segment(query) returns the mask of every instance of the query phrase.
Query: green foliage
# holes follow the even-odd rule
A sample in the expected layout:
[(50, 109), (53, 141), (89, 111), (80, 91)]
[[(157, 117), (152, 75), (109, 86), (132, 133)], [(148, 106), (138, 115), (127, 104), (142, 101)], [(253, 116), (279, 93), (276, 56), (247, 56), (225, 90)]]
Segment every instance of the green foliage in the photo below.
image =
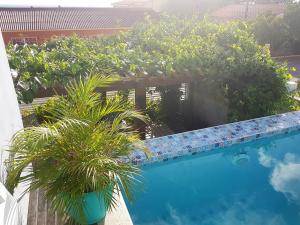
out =
[[(32, 67), (31, 58), (28, 54), (30, 46), (16, 47), (10, 46), (8, 51), (12, 57), (11, 66), (20, 73), (20, 81), (25, 82), (27, 78), (34, 81), (33, 77), (38, 75), (40, 81), (46, 86), (51, 86), (57, 84), (63, 84), (71, 78), (78, 78), (82, 73), (87, 74), (93, 70), (106, 74), (107, 71), (127, 77), (136, 76), (171, 76), (175, 74), (183, 75), (187, 74), (201, 77), (207, 84), (226, 97), (229, 106), (230, 120), (235, 120), (272, 114), (278, 112), (284, 108), (289, 109), (289, 104), (286, 103), (288, 96), (284, 81), (289, 77), (289, 72), (284, 65), (280, 66), (273, 62), (267, 49), (258, 45), (247, 24), (236, 22), (221, 24), (212, 23), (206, 19), (167, 17), (157, 21), (147, 20), (130, 31), (116, 36), (94, 40), (83, 40), (77, 37), (72, 37), (53, 40), (39, 47), (33, 46), (33, 50), (38, 52), (35, 58), (44, 57), (46, 64), (44, 62), (36, 68), (44, 67), (41, 73), (32, 72)], [(22, 100), (26, 93), (21, 92)], [(21, 66), (17, 62), (26, 62)]]
[[(6, 184), (11, 193), (19, 183), (26, 183), (30, 181), (28, 190), (45, 189), (46, 197), (56, 211), (65, 212), (69, 207), (76, 208), (79, 214), (83, 212), (82, 204), (77, 200), (86, 192), (99, 192), (104, 197), (106, 208), (110, 209), (116, 206), (116, 196), (111, 193), (119, 194), (121, 188), (129, 200), (133, 200), (133, 192), (136, 187), (136, 178), (140, 169), (126, 161), (131, 153), (140, 143), (137, 134), (131, 127), (130, 121), (134, 119), (144, 120), (143, 116), (137, 112), (128, 110), (125, 105), (115, 101), (110, 101), (106, 104), (99, 102), (100, 95), (94, 91), (96, 87), (109, 85), (114, 78), (104, 78), (100, 76), (93, 76), (67, 85), (67, 97), (57, 97), (61, 99), (55, 103), (56, 107), (48, 107), (47, 112), (51, 117), (51, 122), (44, 122), (41, 126), (25, 128), (14, 135), (10, 149), (11, 158), (7, 161), (9, 170)], [(24, 175), (20, 173), (27, 167), (28, 174)]]
[[(288, 95), (285, 84), (286, 79), (289, 77), (289, 72), (286, 67), (277, 65), (270, 57), (268, 50), (258, 46), (253, 36), (249, 33), (246, 25), (239, 23), (233, 23), (222, 25), (211, 23), (205, 20), (199, 22), (195, 20), (180, 20), (175, 22), (171, 19), (144, 28), (140, 26), (141, 32), (148, 37), (143, 37), (138, 40), (132, 39), (135, 45), (143, 46), (145, 51), (151, 52), (159, 57), (161, 55), (165, 55), (164, 74), (171, 74), (174, 72), (181, 74), (192, 74), (196, 76), (201, 76), (207, 84), (216, 90), (221, 92), (228, 100), (230, 114), (228, 118), (232, 121), (250, 118), (272, 114), (289, 108)], [(135, 35), (136, 38), (142, 35)]]
[(289, 36), (291, 44), (291, 48), (293, 51), (293, 53), (299, 54), (300, 52), (300, 22), (299, 24), (300, 18), (300, 4), (299, 2), (295, 2), (295, 3), (289, 5), (289, 7), (284, 16), (284, 21), (287, 25), (289, 29)]
[(165, 115), (162, 113), (161, 108), (161, 101), (159, 100), (149, 100), (148, 98), (146, 105), (145, 115), (146, 115), (150, 118), (151, 122), (156, 124), (160, 124), (163, 118), (165, 118)]
[(287, 9), (282, 17), (269, 13), (264, 14), (260, 16), (254, 21), (251, 22), (253, 26), (253, 31), (256, 37), (260, 43), (265, 44), (271, 44), (271, 47), (275, 54), (280, 54), (284, 55), (289, 54), (299, 54), (300, 52), (300, 3), (295, 2), (293, 3), (290, 2)]
[(260, 16), (254, 21), (253, 25), (254, 33), (257, 38), (258, 42), (262, 44), (270, 44), (273, 51), (274, 50), (279, 51), (279, 50), (284, 51), (288, 51), (289, 39), (289, 30), (287, 24), (285, 24), (282, 17), (279, 17), (274, 14), (270, 13), (267, 13)]
[(12, 45), (8, 46), (7, 51), (9, 55), (9, 59), (10, 67), (17, 70), (18, 76), (15, 80), (15, 85), (19, 101), (27, 103), (31, 102), (33, 99), (35, 94), (40, 87), (44, 88), (62, 85), (75, 78), (77, 79), (82, 75), (86, 76), (92, 73), (110, 74), (110, 62), (108, 63), (109, 58), (100, 54), (95, 54), (95, 52), (88, 43), (91, 43), (86, 40), (73, 36), (74, 37), (56, 38), (39, 46), (35, 45), (23, 45), (25, 46)]
[(60, 97), (52, 97), (48, 99), (45, 104), (39, 105), (35, 107), (34, 108), (34, 114), (35, 114), (37, 119), (40, 124), (44, 122), (49, 122), (53, 121), (50, 119), (54, 116), (50, 113), (53, 112), (55, 110), (59, 103)]

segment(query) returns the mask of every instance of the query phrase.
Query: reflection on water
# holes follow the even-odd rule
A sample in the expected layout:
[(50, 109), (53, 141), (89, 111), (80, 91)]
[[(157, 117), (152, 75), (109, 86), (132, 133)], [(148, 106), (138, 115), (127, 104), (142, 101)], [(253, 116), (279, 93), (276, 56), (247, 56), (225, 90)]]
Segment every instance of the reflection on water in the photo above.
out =
[(287, 224), (282, 216), (262, 209), (260, 210), (255, 210), (250, 206), (254, 203), (252, 202), (250, 197), (247, 202), (235, 202), (231, 203), (230, 207), (225, 211), (219, 211), (216, 215), (201, 222), (202, 225), (231, 225), (235, 224), (244, 225), (285, 225)]
[[(288, 224), (281, 215), (276, 214), (263, 209), (259, 210), (253, 210), (252, 205), (255, 198), (249, 197), (246, 201), (242, 201), (236, 200), (232, 202), (227, 202), (225, 203), (221, 201), (220, 204), (224, 206), (224, 210), (219, 210), (216, 214), (208, 216), (203, 219), (195, 219), (195, 217), (190, 217), (185, 213), (180, 212), (176, 207), (169, 204), (167, 204), (167, 213), (164, 218), (159, 218), (153, 222), (143, 223), (143, 225), (200, 225), (198, 224), (205, 225), (288, 225)], [(201, 209), (199, 209), (200, 214)]]
[(263, 147), (259, 148), (258, 153), (258, 159), (260, 164), (265, 167), (269, 168), (271, 167), (277, 162), (276, 159), (273, 158), (266, 154), (266, 152)]
[(293, 153), (286, 153), (281, 161), (276, 159), (268, 154), (262, 149), (260, 149), (259, 153), (259, 160), (262, 165), (268, 167), (272, 167), (273, 169), (271, 173), (270, 179), (270, 183), (276, 191), (283, 193), (288, 200), (300, 204), (300, 155)]
[(297, 145), (300, 141), (300, 133), (288, 136), (276, 137), (218, 150), (195, 157), (190, 157), (179, 160), (170, 161), (159, 165), (144, 167), (143, 172), (145, 187), (145, 192), (136, 194), (136, 202), (127, 205), (135, 225), (300, 225), (300, 150)]

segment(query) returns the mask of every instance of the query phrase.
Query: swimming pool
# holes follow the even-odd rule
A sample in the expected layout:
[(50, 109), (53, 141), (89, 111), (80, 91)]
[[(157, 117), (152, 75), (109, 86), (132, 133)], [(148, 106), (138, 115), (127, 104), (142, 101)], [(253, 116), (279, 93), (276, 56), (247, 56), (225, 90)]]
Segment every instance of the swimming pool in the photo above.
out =
[[(257, 139), (250, 142), (234, 144), (229, 143), (227, 147), (205, 151), (197, 149), (190, 152), (189, 156), (172, 157), (176, 160), (161, 160), (152, 164), (147, 163), (142, 166), (143, 174), (144, 191), (136, 192), (136, 200), (131, 204), (127, 203), (129, 212), (135, 225), (300, 225), (300, 131), (287, 132), (292, 125), (294, 130), (299, 129), (297, 124), (289, 123), (289, 126), (282, 126), (271, 135), (262, 139)], [(284, 134), (278, 134), (284, 130)], [(248, 135), (253, 136), (249, 131)], [(255, 134), (255, 138), (260, 137)]]
[(177, 160), (145, 166), (143, 168), (144, 191), (137, 194), (136, 199), (133, 204), (127, 204), (130, 214), (135, 225), (300, 225), (300, 133), (292, 133), (292, 134), (277, 136), (237, 145), (213, 151), (196, 156), (190, 156)]

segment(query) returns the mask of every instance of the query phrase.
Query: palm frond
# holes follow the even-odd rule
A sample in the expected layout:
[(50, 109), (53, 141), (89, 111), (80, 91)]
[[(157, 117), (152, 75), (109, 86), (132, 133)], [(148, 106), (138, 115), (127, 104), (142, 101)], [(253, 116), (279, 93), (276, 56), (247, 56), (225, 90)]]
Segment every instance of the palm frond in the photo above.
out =
[[(127, 198), (131, 200), (138, 185), (139, 169), (134, 165), (123, 160), (129, 157), (139, 140), (138, 135), (131, 126), (134, 120), (147, 121), (141, 113), (128, 109), (124, 103), (119, 101), (109, 100), (104, 104), (99, 101), (100, 94), (95, 92), (95, 88), (106, 86), (117, 79), (113, 77), (90, 76), (87, 80), (81, 79), (68, 85), (67, 90), (68, 95), (61, 98), (56, 110), (48, 113), (55, 119), (50, 122), (45, 122), (41, 126), (26, 128), (14, 135), (10, 149), (10, 157), (7, 163), (9, 170), (7, 182), (8, 187), (12, 191), (18, 183), (30, 183), (27, 190), (45, 189), (46, 197), (53, 207), (53, 209), (62, 213), (67, 212), (70, 207), (76, 210), (78, 214), (83, 214), (81, 200), (84, 193), (93, 192), (100, 193), (104, 200), (106, 209), (113, 209), (117, 203), (117, 197), (122, 189)], [(26, 169), (27, 175), (21, 174)]]
[(73, 81), (69, 83), (66, 87), (67, 95), (64, 97), (59, 98), (57, 106), (54, 110), (50, 113), (54, 119), (59, 119), (63, 117), (76, 118), (82, 119), (84, 118), (88, 118), (91, 110), (98, 108), (101, 103), (100, 98), (101, 100), (101, 94), (95, 91), (98, 88), (105, 87), (109, 85), (118, 80), (118, 77), (114, 76), (105, 76), (97, 74), (96, 75), (92, 75), (85, 78), (81, 77), (78, 81)]

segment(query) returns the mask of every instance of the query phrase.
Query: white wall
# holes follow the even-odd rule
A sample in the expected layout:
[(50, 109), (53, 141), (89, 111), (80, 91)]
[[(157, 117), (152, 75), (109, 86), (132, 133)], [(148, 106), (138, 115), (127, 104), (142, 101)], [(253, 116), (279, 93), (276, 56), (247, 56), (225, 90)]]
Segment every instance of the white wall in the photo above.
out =
[[(5, 176), (5, 170), (3, 162), (7, 158), (8, 154), (6, 150), (9, 144), (10, 139), (15, 132), (19, 130), (23, 127), (22, 121), (18, 105), (17, 98), (14, 88), (12, 78), (10, 72), (8, 61), (2, 36), (0, 31), (0, 169), (2, 181)], [(25, 195), (20, 201), (18, 205), (21, 211), (22, 220), (22, 224), (25, 225), (27, 220), (27, 216), (29, 196)], [(18, 187), (14, 194), (15, 200), (19, 198), (24, 190), (24, 187)]]

